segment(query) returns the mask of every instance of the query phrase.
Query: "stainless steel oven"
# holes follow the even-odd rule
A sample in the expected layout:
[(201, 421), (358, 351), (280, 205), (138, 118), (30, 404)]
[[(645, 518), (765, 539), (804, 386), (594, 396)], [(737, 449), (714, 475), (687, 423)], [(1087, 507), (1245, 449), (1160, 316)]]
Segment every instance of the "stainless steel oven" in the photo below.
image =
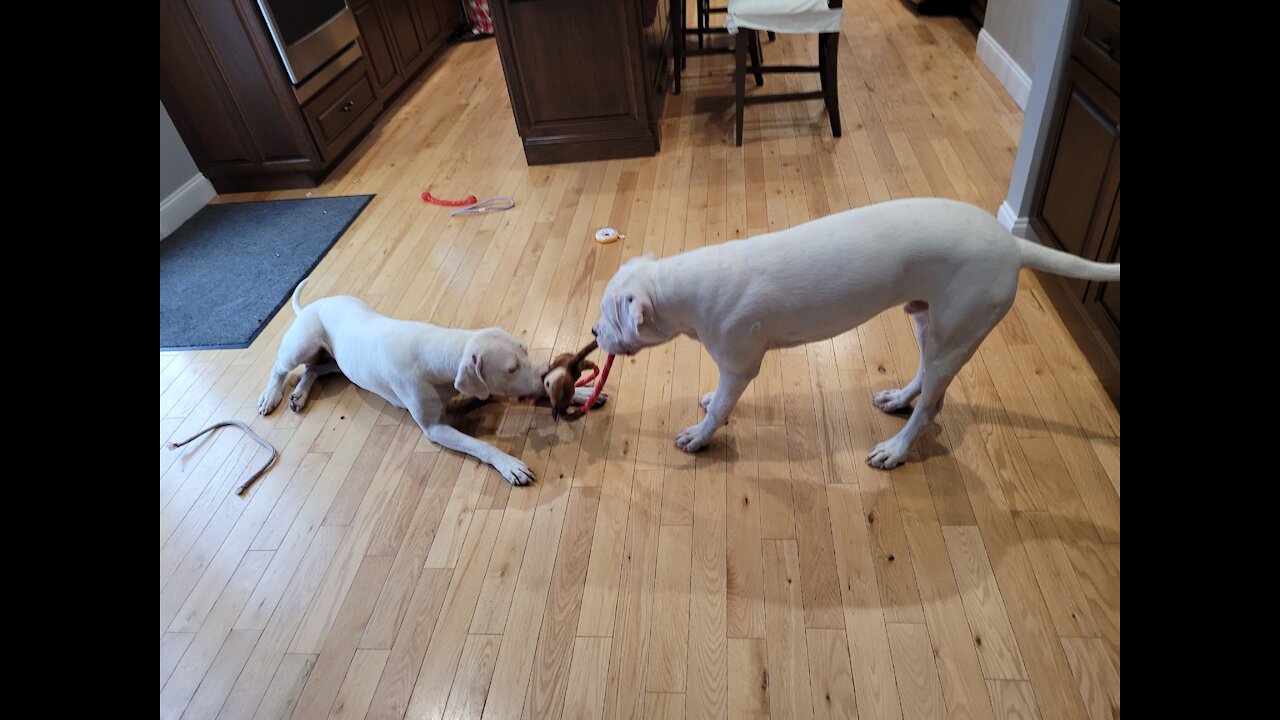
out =
[[(292, 83), (299, 89), (319, 70), (335, 58), (345, 59), (351, 56), (350, 48), (359, 36), (356, 23), (344, 0), (257, 0)], [(330, 76), (337, 73), (324, 73)], [(358, 49), (354, 54), (359, 57)]]

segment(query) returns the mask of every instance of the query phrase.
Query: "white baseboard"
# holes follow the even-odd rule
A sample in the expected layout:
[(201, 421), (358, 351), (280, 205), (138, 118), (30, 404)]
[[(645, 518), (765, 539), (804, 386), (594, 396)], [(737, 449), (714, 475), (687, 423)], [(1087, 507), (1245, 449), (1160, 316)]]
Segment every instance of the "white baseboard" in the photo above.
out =
[(1032, 84), (1030, 77), (996, 41), (984, 28), (979, 34), (976, 51), (977, 56), (992, 72), (1021, 109), (1025, 110)]
[(1025, 217), (1019, 217), (1006, 201), (1002, 203), (997, 214), (998, 221), (1015, 236), (1023, 238), (1030, 238), (1029, 218)]
[(160, 202), (160, 240), (162, 241), (215, 197), (216, 192), (210, 181), (199, 172), (188, 181)]

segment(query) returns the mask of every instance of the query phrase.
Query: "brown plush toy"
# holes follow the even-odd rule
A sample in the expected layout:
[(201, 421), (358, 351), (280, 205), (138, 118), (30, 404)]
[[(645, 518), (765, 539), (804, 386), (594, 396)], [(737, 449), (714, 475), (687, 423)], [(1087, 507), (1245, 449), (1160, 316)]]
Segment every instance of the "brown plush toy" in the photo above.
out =
[(597, 349), (596, 340), (594, 340), (577, 353), (563, 353), (555, 358), (543, 378), (544, 387), (551, 402), (553, 419), (560, 419), (572, 404), (577, 381), (586, 369), (596, 370), (597, 366), (585, 357)]

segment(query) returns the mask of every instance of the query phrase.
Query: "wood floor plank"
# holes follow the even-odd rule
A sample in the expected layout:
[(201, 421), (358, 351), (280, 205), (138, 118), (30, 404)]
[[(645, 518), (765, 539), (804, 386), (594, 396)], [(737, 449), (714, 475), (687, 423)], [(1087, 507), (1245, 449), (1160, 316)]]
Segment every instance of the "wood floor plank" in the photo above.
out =
[(694, 516), (690, 578), (688, 663), (686, 690), (686, 717), (725, 717), (727, 710), (727, 656), (726, 497), (726, 448), (722, 442), (713, 447), (706, 449), (698, 456), (695, 472)]
[(689, 642), (689, 617), (690, 575), (693, 531), (691, 526), (671, 525), (660, 527), (658, 543), (658, 562), (654, 588), (656, 607), (649, 644), (648, 666), (645, 672), (646, 688), (649, 692), (683, 693), (686, 688), (686, 676)]
[(738, 639), (732, 638), (728, 640), (729, 685), (728, 690), (728, 714), (730, 718), (749, 720), (766, 719), (770, 717), (769, 696), (769, 676), (766, 643), (763, 638)]
[(391, 651), (366, 714), (365, 718), (402, 718), (407, 708), (435, 627), (452, 583), (453, 571), (448, 569), (423, 569), (404, 613), (404, 621), (396, 635)]
[[(325, 526), (317, 530), (295, 573), (281, 589), (278, 602), (273, 603), (268, 622), (245, 622), (245, 614), (255, 609), (252, 596), (234, 629), (262, 629), (262, 634), (219, 713), (218, 718), (252, 718), (264, 702), (263, 698), (274, 681), (288, 648), (310, 600), (320, 583), (347, 530), (341, 526)], [(289, 684), (289, 692), (276, 699), (291, 698), (287, 709), (290, 713), (297, 697)], [(314, 665), (315, 656), (308, 654), (307, 674)], [(292, 676), (285, 676), (280, 680), (292, 682)], [(285, 692), (278, 685), (275, 692)]]
[(330, 720), (360, 719), (365, 716), (390, 653), (390, 649), (357, 649), (336, 697), (329, 715)]
[(858, 714), (848, 646), (844, 630), (820, 629), (808, 629), (807, 634), (813, 710), (815, 718), (857, 718)]
[(918, 720), (949, 717), (927, 628), (923, 625), (890, 623), (888, 629), (896, 677), (903, 706), (903, 717), (907, 720)]
[(484, 575), (498, 532), (501, 520), (501, 511), (476, 511), (474, 521), (471, 525), (442, 607), (437, 625), (437, 630), (433, 633), (409, 700), (407, 714), (417, 717), (438, 719), (443, 716), (467, 636), (467, 631), (483, 581)]
[(989, 680), (988, 685), (992, 699), (993, 706), (998, 716), (1010, 720), (1039, 720), (1041, 716), (1030, 683), (1025, 681), (997, 680)]
[(183, 717), (192, 718), (211, 718), (216, 717), (235, 681), (261, 634), (259, 630), (232, 630), (224, 641), (199, 687), (186, 709)]
[[(600, 509), (600, 491), (596, 488), (571, 489), (563, 532), (562, 549), (557, 555), (545, 612), (533, 661), (528, 693), (524, 705), (524, 716), (533, 718), (558, 716), (564, 707), (566, 687), (575, 651), (575, 632), (581, 629), (581, 612), (585, 587), (589, 580), (588, 570), (589, 550), (593, 545), (595, 521)], [(605, 666), (602, 672), (607, 671), (607, 652)]]
[(1015, 518), (1019, 533), (1059, 635), (1066, 637), (1098, 637), (1099, 632), (1078, 577), (1054, 526), (1052, 518), (1046, 513), (1019, 513)]
[(255, 714), (248, 715), (256, 720), (282, 720), (290, 717), (318, 656), (312, 655), (285, 654), (281, 660), (273, 675), (268, 678), (269, 683)]
[(766, 578), (766, 602), (768, 665), (770, 669), (769, 696), (770, 716), (777, 718), (809, 718), (813, 717), (807, 638), (804, 627), (802, 594), (800, 587), (800, 572), (799, 551), (794, 540), (772, 540), (764, 542), (764, 558)]
[(1026, 674), (985, 548), (982, 543), (981, 534), (975, 526), (943, 528), (943, 532), (952, 567), (965, 607), (984, 675), (988, 679), (1025, 680)]
[(160, 674), (160, 685), (161, 691), (194, 637), (194, 633), (166, 633), (161, 633), (159, 654)]
[[(606, 689), (605, 718), (638, 717), (646, 710), (645, 671), (651, 650), (649, 645), (650, 631), (656, 603), (655, 590), (660, 534), (659, 522), (662, 494), (662, 470), (638, 469), (635, 476), (619, 591), (620, 600), (611, 634), (614, 642), (610, 657), (609, 680)], [(683, 713), (683, 696), (679, 707)]]
[(381, 556), (368, 556), (360, 565), (350, 591), (345, 598), (331, 630), (327, 635), (316, 664), (312, 670), (294, 711), (294, 718), (324, 717), (329, 714), (356, 652), (359, 640), (362, 635), (392, 563), (392, 558)]
[(762, 564), (762, 519), (760, 483), (757, 459), (757, 433), (755, 423), (749, 419), (737, 419), (722, 431), (729, 457), (735, 458), (729, 462), (727, 481), (726, 573), (727, 595), (727, 635), (731, 638), (765, 638), (764, 582)]
[(1079, 686), (1080, 693), (1088, 708), (1091, 720), (1108, 720), (1120, 717), (1120, 674), (1111, 662), (1107, 648), (1099, 638), (1062, 638), (1062, 644)]
[(501, 635), (472, 635), (466, 638), (458, 668), (443, 716), (447, 720), (461, 720), (480, 716), (491, 684), (498, 651), (501, 644)]
[(865, 522), (860, 492), (855, 486), (832, 485), (827, 487), (835, 547), (836, 560), (841, 586), (846, 634), (851, 651), (852, 673), (857, 695), (859, 717), (896, 720), (902, 716), (887, 630), (875, 568), (874, 547)]
[(598, 720), (602, 717), (612, 638), (590, 637), (577, 637), (574, 642), (572, 663), (568, 675), (563, 716), (564, 720)]
[(182, 716), (231, 632), (234, 622), (271, 559), (271, 553), (257, 553), (246, 554), (192, 641), (162, 691), (160, 697), (160, 716), (170, 718), (177, 718)]

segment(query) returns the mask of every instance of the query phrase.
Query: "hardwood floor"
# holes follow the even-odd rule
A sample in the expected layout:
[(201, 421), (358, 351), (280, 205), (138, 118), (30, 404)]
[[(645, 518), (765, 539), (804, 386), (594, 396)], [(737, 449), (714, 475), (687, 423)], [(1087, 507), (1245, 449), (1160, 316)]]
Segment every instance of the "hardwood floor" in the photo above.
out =
[[(160, 353), (160, 716), (166, 718), (863, 718), (1103, 718), (1119, 712), (1120, 606), (1119, 418), (1034, 277), (1025, 273), (1017, 303), (950, 390), (946, 407), (908, 464), (887, 474), (864, 465), (864, 454), (906, 420), (875, 411), (870, 397), (912, 377), (918, 352), (907, 316), (895, 310), (833, 340), (771, 354), (726, 428), (696, 457), (674, 448), (674, 433), (700, 416), (697, 397), (714, 386), (716, 369), (700, 345), (683, 338), (615, 364), (611, 404), (580, 422), (553, 423), (545, 407), (490, 402), (460, 420), (465, 429), (523, 458), (539, 475), (535, 486), (512, 489), (489, 467), (430, 444), (405, 414), (335, 375), (320, 380), (305, 411), (258, 417), (254, 406), (292, 313), (283, 310), (248, 350)], [(839, 76), (845, 137), (833, 140), (820, 102), (749, 107), (744, 148), (732, 147), (731, 57), (690, 58), (683, 95), (667, 98), (661, 153), (652, 158), (528, 168), (521, 152), (493, 42), (449, 48), (316, 195), (378, 194), (313, 275), (306, 295), (356, 294), (385, 314), (463, 327), (502, 325), (544, 358), (586, 342), (603, 286), (622, 261), (648, 250), (663, 255), (780, 228), (868, 202), (915, 195), (951, 195), (996, 211), (1006, 192), (1022, 115), (974, 55), (974, 35), (953, 18), (913, 18), (897, 0), (865, 0), (846, 7)], [(231, 491), (261, 460), (261, 448), (233, 429), (172, 452), (163, 444), (228, 416), (247, 421), (281, 450), (280, 462), (244, 498)], [(445, 197), (511, 195), (514, 210), (458, 220), (418, 199), (424, 189)], [(817, 58), (814, 38), (781, 36), (763, 47), (768, 60)], [(604, 247), (589, 238), (604, 225), (621, 229), (627, 239)], [(299, 197), (305, 190), (220, 199)]]

